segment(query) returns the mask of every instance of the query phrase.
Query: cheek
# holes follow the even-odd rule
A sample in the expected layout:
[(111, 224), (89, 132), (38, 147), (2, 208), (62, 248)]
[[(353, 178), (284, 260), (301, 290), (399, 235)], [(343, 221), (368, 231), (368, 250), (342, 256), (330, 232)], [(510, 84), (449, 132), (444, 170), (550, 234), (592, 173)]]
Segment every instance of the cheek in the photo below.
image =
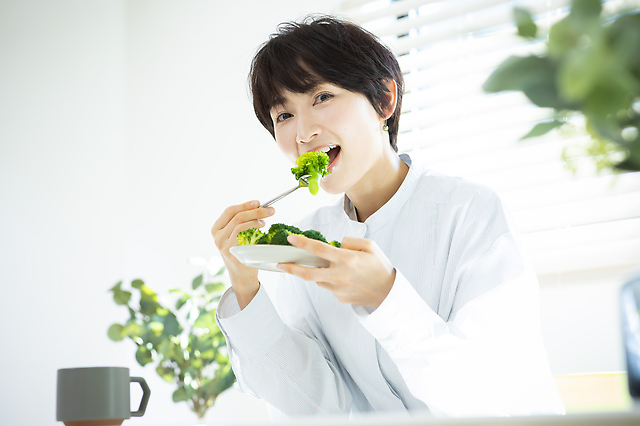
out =
[(285, 155), (286, 158), (293, 162), (295, 162), (298, 157), (298, 152), (296, 143), (293, 140), (293, 144), (288, 138), (283, 137), (282, 132), (276, 132), (276, 143), (281, 152)]

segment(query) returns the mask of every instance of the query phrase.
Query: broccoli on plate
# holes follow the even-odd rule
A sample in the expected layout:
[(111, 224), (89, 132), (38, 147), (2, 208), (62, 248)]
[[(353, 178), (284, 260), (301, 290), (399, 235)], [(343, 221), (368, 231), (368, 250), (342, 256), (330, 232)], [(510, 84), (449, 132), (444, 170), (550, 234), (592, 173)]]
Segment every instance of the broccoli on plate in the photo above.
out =
[(237, 238), (239, 245), (252, 245), (257, 243), (264, 235), (259, 229), (255, 228), (251, 228), (251, 229), (241, 232), (238, 234)]
[(324, 236), (320, 232), (313, 230), (302, 231), (297, 227), (279, 223), (272, 224), (268, 232), (264, 233), (255, 228), (250, 229), (239, 233), (237, 239), (239, 245), (291, 245), (287, 240), (288, 235), (302, 235), (308, 238), (317, 240), (331, 245), (340, 249), (341, 243), (337, 241), (328, 242)]

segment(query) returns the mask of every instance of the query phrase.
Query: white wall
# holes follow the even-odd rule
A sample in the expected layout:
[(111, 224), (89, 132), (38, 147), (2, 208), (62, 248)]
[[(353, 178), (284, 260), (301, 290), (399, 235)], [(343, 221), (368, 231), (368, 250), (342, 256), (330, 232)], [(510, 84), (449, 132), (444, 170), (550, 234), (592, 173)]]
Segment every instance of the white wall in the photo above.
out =
[[(211, 257), (216, 251), (208, 230), (225, 206), (255, 198), (266, 199), (292, 186), (288, 163), (277, 152), (270, 137), (253, 116), (245, 84), (250, 56), (277, 24), (309, 12), (326, 11), (330, 3), (318, 1), (234, 1), (0, 0), (0, 247), (0, 322), (3, 326), (1, 349), (0, 425), (55, 424), (56, 370), (65, 367), (109, 365), (125, 366), (148, 380), (153, 392), (146, 416), (129, 423), (163, 425), (193, 424), (196, 418), (185, 405), (171, 402), (172, 387), (160, 380), (151, 366), (140, 368), (135, 361), (132, 342), (113, 343), (105, 335), (110, 323), (126, 320), (126, 314), (112, 302), (107, 291), (117, 280), (141, 277), (156, 289), (188, 285), (201, 270), (186, 263), (189, 256)], [(263, 403), (233, 389), (222, 396), (206, 418), (210, 421), (247, 420), (267, 417)], [(296, 216), (294, 203), (308, 201), (309, 197), (280, 203), (278, 220), (287, 221)], [(267, 174), (251, 166), (263, 160), (282, 173)]]
[(117, 313), (109, 303), (106, 289), (124, 273), (126, 230), (125, 132), (124, 3), (120, 1), (15, 1), (0, 2), (0, 206), (0, 284), (2, 288), (0, 322), (3, 326), (0, 355), (2, 374), (0, 389), (0, 423), (4, 425), (51, 424), (55, 422), (56, 370), (64, 366), (83, 365), (129, 365), (131, 356), (105, 339), (104, 328)]
[[(256, 198), (264, 200), (292, 186), (287, 163), (254, 117), (246, 88), (247, 67), (255, 50), (282, 21), (294, 19), (308, 12), (330, 11), (331, 1), (223, 1), (113, 0), (0, 0), (0, 222), (1, 350), (0, 423), (4, 425), (55, 424), (55, 371), (66, 366), (124, 365), (148, 380), (153, 392), (146, 417), (127, 422), (140, 425), (187, 425), (196, 420), (185, 405), (171, 402), (172, 386), (161, 381), (151, 367), (138, 367), (132, 342), (112, 343), (105, 334), (109, 324), (126, 319), (126, 314), (112, 302), (107, 291), (117, 280), (140, 277), (157, 290), (186, 285), (201, 271), (186, 262), (190, 256), (210, 257), (216, 253), (208, 230), (225, 206)], [(604, 279), (585, 286), (547, 284), (542, 291), (543, 328), (554, 373), (622, 369), (615, 298), (619, 281)], [(207, 417), (208, 422), (265, 418), (264, 404), (233, 389), (223, 395)], [(333, 198), (297, 193), (277, 205), (276, 221), (287, 222)], [(267, 173), (255, 164), (270, 164), (275, 172)], [(239, 11), (248, 15), (236, 20)]]

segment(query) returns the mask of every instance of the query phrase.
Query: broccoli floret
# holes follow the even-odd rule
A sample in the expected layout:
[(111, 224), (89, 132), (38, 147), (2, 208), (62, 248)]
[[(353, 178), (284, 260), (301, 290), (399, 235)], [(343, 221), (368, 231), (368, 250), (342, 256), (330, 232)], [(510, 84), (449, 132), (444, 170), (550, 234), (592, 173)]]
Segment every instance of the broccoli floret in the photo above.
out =
[(302, 234), (302, 231), (298, 228), (294, 226), (281, 223), (278, 223), (271, 225), (269, 230), (268, 233), (269, 234), (273, 236), (278, 230), (283, 229), (290, 231), (291, 233), (298, 234)]
[(298, 181), (302, 176), (309, 175), (308, 182), (309, 191), (314, 195), (316, 195), (319, 187), (318, 182), (320, 178), (328, 174), (327, 169), (330, 162), (329, 156), (325, 153), (320, 151), (309, 151), (299, 156), (299, 157), (296, 161), (296, 167), (290, 169)]
[(302, 234), (302, 231), (298, 228), (294, 226), (288, 225), (281, 223), (277, 223), (272, 225), (271, 225), (267, 233), (266, 233), (258, 240), (256, 244), (264, 244), (287, 245), (291, 245), (287, 242), (286, 244), (275, 242), (273, 242), (273, 239), (277, 233), (281, 231), (285, 231), (290, 232), (283, 237), (286, 242), (286, 236), (290, 234)]
[(315, 230), (308, 230), (301, 233), (308, 238), (321, 241), (327, 243), (327, 241), (325, 237), (319, 232)]
[(259, 240), (264, 234), (259, 230), (255, 228), (251, 228), (238, 234), (237, 239), (239, 245), (251, 245), (256, 244)]
[(340, 248), (341, 248), (341, 243), (335, 240), (334, 240), (330, 242), (329, 243), (329, 244), (335, 247)]
[(291, 244), (287, 241), (287, 237), (293, 233), (285, 229), (279, 229), (273, 236), (270, 243), (272, 245), (287, 245), (291, 246)]
[(256, 243), (256, 244), (261, 245), (266, 245), (270, 244), (271, 238), (272, 237), (268, 234), (264, 234)]

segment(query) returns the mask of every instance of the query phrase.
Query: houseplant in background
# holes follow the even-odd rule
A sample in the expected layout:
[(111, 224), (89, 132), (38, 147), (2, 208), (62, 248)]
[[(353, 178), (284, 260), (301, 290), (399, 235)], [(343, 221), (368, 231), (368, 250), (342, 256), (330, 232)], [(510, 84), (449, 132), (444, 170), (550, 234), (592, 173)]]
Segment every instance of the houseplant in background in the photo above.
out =
[[(536, 106), (553, 108), (554, 118), (536, 125), (524, 138), (540, 136), (557, 127), (569, 127), (573, 123), (582, 123), (582, 129), (590, 135), (588, 144), (583, 147), (584, 154), (591, 156), (599, 169), (640, 171), (640, 14), (638, 10), (607, 17), (602, 17), (602, 5), (600, 0), (572, 0), (570, 14), (550, 28), (546, 50), (543, 54), (523, 57), (513, 56), (504, 61), (490, 76), (482, 88), (487, 92), (498, 92), (511, 90), (522, 91)], [(529, 39), (535, 39), (539, 30), (527, 10), (515, 8), (515, 16), (519, 35)], [(563, 155), (566, 161), (568, 156), (566, 149)]]
[[(173, 402), (186, 401), (201, 421), (215, 402), (218, 395), (233, 385), (235, 378), (226, 350), (226, 342), (215, 320), (215, 310), (225, 287), (222, 279), (225, 271), (223, 266), (215, 272), (207, 271), (193, 279), (190, 290), (170, 289), (167, 294), (159, 298), (157, 293), (140, 279), (132, 280), (130, 289), (123, 288), (122, 281), (110, 289), (115, 303), (128, 309), (129, 317), (124, 324), (112, 324), (108, 330), (108, 337), (114, 341), (121, 341), (127, 337), (136, 344), (135, 358), (140, 365), (152, 364), (156, 366), (156, 372), (166, 381), (178, 385), (173, 394)], [(140, 295), (135, 304), (131, 297), (134, 291)]]

